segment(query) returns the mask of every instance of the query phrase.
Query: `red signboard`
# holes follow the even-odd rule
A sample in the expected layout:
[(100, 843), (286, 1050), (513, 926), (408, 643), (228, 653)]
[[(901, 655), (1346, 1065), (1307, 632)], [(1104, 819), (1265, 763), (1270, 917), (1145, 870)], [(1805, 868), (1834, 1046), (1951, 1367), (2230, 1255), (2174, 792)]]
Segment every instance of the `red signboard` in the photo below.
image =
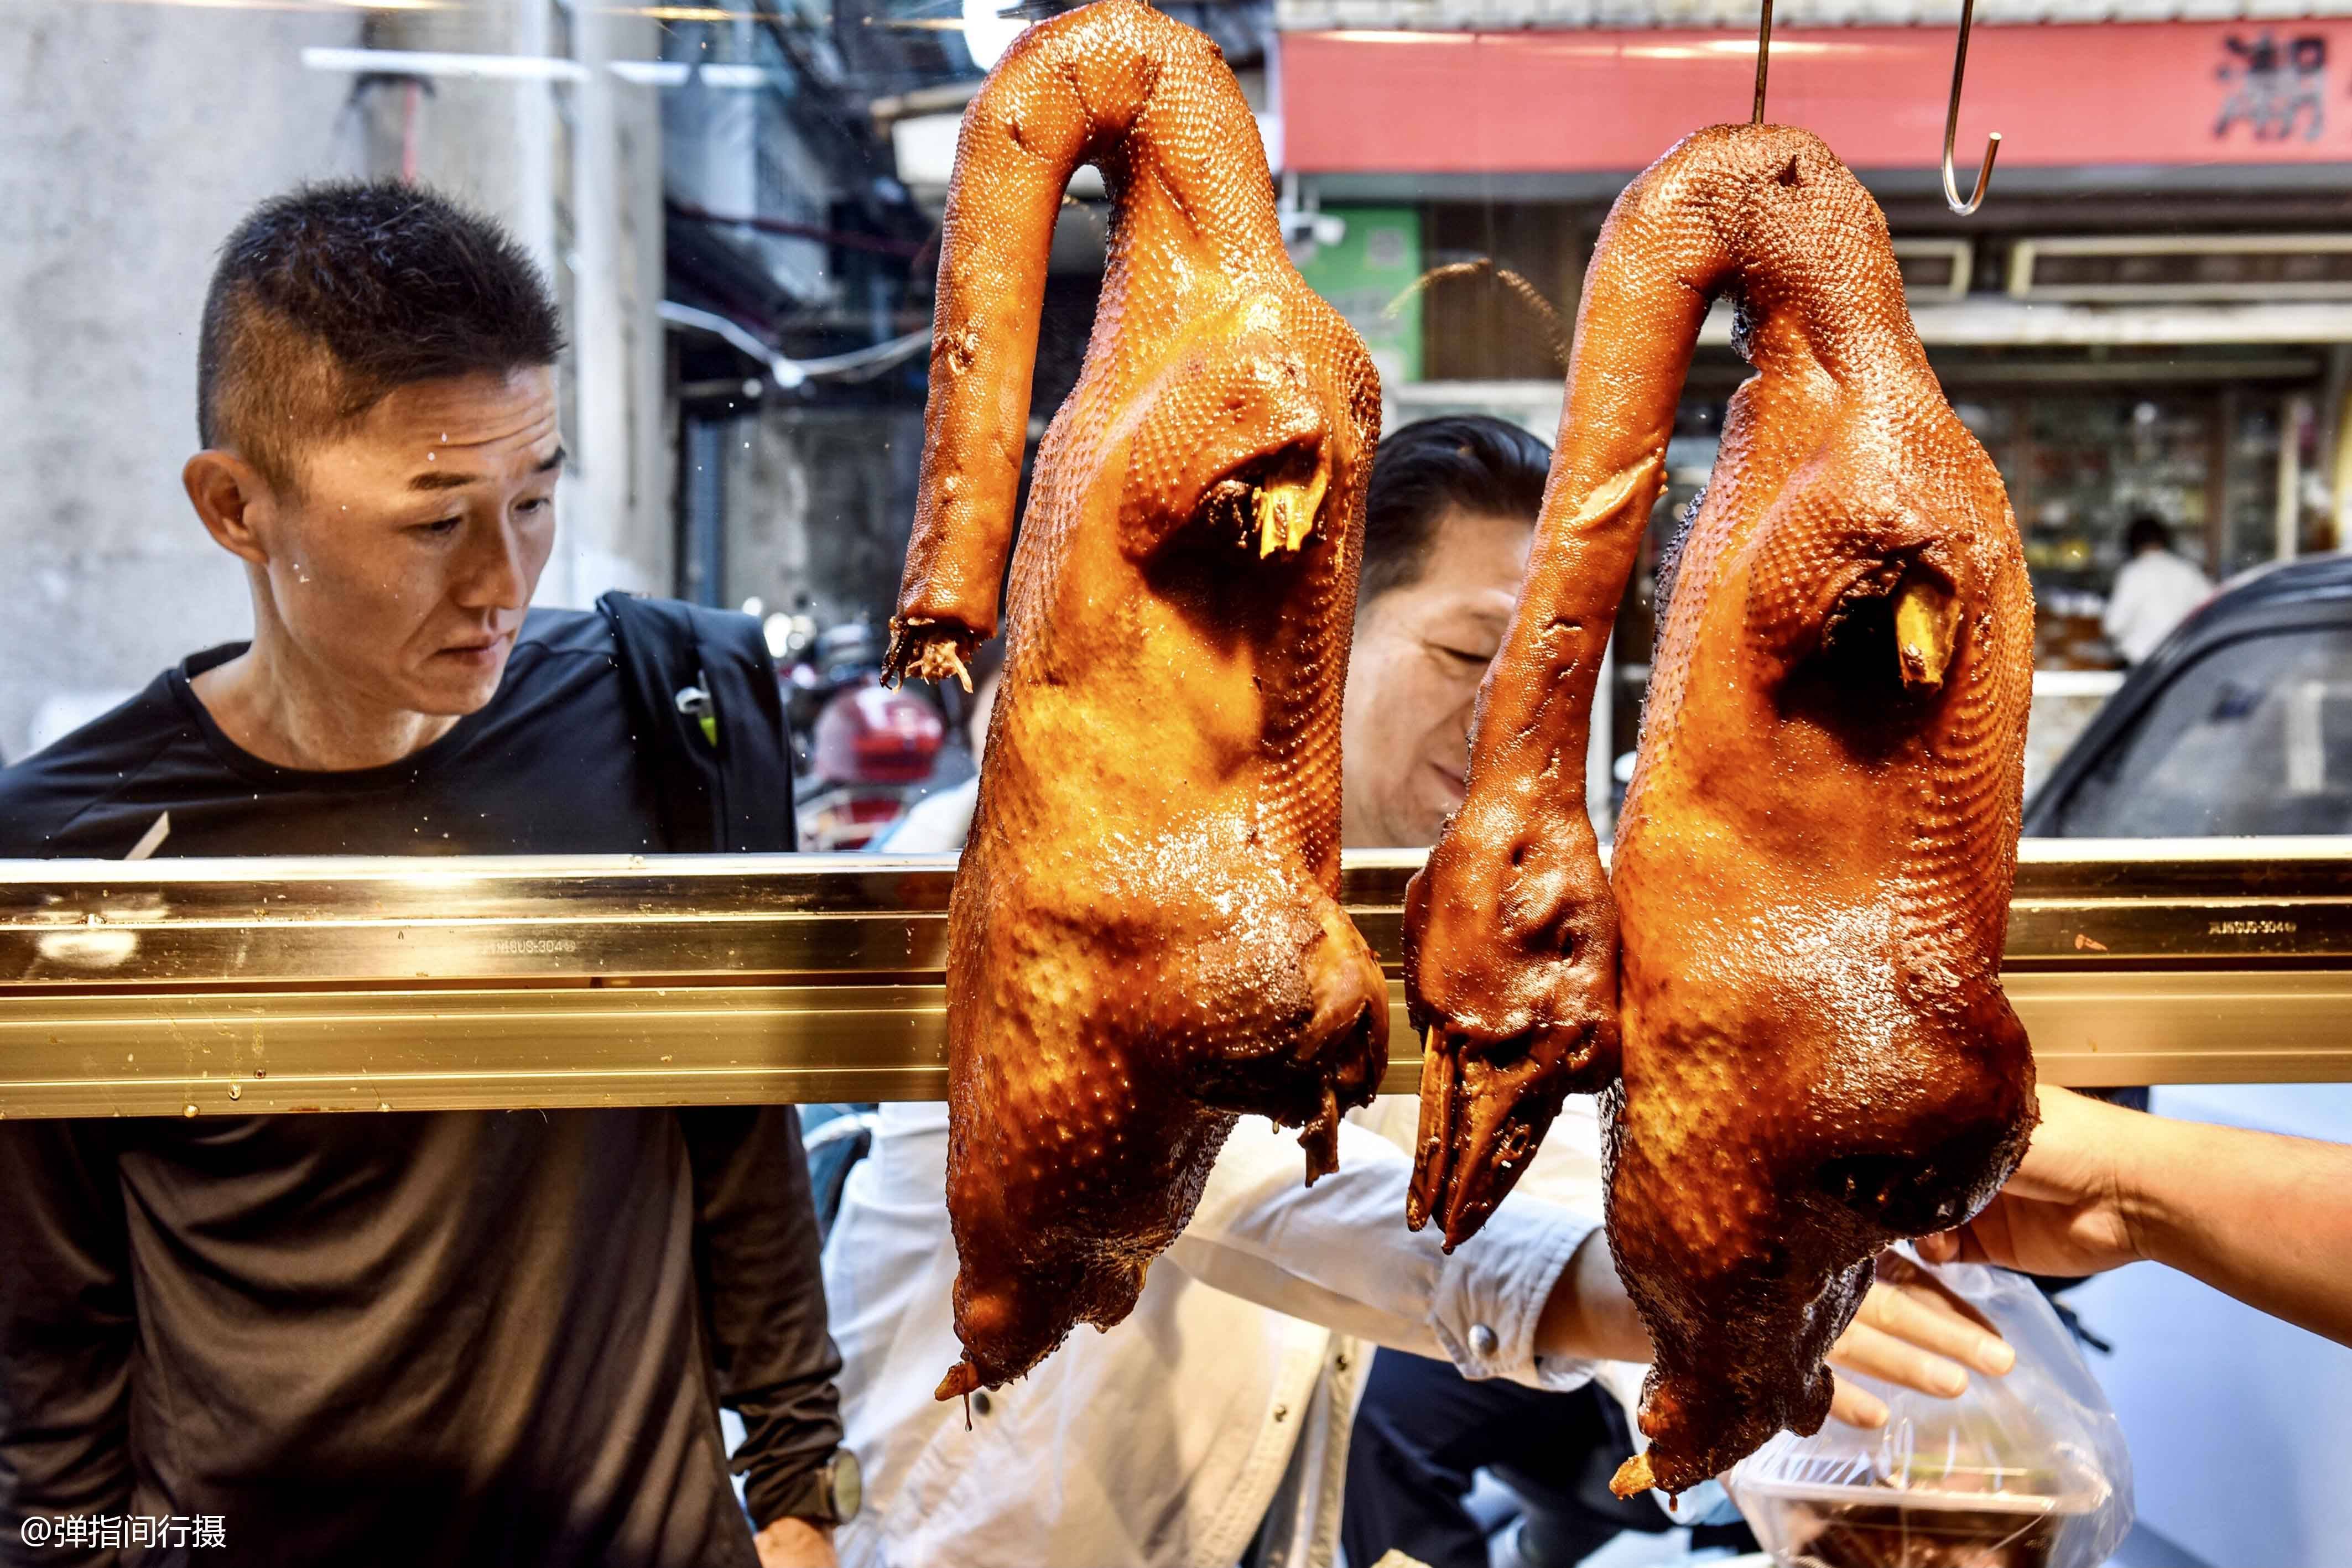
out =
[[(1704, 124), (1748, 118), (1753, 78), (1752, 34), (1563, 30), (1491, 33), (1345, 31), (1281, 35), (1279, 66), (1286, 167), (1306, 172), (1510, 172), (1632, 171), (1644, 166), (1680, 136)], [(2352, 20), (1978, 26), (1973, 33), (1956, 162), (1965, 187), (1990, 130), (2003, 132), (2002, 164), (2073, 166), (2352, 162)], [(1866, 168), (1934, 167), (1938, 160), (1955, 37), (1949, 27), (1776, 31), (1772, 44), (1769, 120), (1814, 130), (1849, 163)]]

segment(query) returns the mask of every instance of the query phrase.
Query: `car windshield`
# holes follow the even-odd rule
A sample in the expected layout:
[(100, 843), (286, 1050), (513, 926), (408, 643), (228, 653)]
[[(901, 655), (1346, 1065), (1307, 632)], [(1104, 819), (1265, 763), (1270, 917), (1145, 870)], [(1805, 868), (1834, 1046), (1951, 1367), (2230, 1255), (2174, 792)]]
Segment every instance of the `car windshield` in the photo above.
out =
[(2063, 802), (2055, 831), (2063, 836), (2136, 837), (2215, 835), (2329, 834), (2352, 831), (2352, 628), (2326, 627), (2259, 634), (2217, 645), (2175, 676)]

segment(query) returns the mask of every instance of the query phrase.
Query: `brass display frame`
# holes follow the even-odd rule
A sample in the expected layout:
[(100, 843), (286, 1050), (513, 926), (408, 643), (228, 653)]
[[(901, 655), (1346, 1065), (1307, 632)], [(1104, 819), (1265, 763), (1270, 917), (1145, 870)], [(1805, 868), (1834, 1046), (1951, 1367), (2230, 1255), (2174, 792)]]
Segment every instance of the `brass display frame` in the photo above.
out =
[[(944, 1092), (943, 956), (951, 858), (799, 856), (0, 862), (0, 1116), (87, 1116), (940, 1098)], [(2049, 1079), (2068, 1084), (2352, 1081), (2352, 841), (2339, 840), (2029, 841), (2021, 856), (2003, 975)], [(1419, 1058), (1395, 977), (1403, 888), (1421, 854), (1375, 851), (1348, 857), (1343, 900), (1391, 974), (1391, 1091), (1413, 1088)]]

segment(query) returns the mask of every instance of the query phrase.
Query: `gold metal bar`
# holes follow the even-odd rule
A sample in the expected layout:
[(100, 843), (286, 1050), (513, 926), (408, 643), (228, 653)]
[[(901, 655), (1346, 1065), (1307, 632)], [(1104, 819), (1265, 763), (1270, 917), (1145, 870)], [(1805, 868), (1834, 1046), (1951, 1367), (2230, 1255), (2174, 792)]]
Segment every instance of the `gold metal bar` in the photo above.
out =
[[(673, 859), (0, 862), (0, 1114), (43, 1116), (937, 1098), (944, 1094), (942, 965), (951, 862), (849, 855)], [(2124, 844), (2030, 841), (2021, 859), (2004, 975), (2048, 1077), (2063, 1083), (2352, 1080), (2352, 841), (2200, 841)], [(1418, 853), (1350, 855), (1342, 895), (1378, 955), (1396, 973), (1403, 890)], [(1393, 983), (1391, 1091), (1410, 1092), (1418, 1078), (1417, 1047)]]
[[(686, 987), (289, 993), (261, 998), (209, 993), (144, 998), (132, 1009), (122, 996), (0, 999), (0, 1114), (26, 1116), (186, 1115), (256, 1113), (944, 1099), (946, 1085), (944, 1009), (938, 987)], [(2161, 1082), (2352, 1081), (2352, 971), (2024, 974), (2007, 982), (2049, 1081), (2074, 1085)], [(1383, 1092), (1409, 1094), (1419, 1083), (1419, 1044), (1406, 1023), (1401, 983), (1391, 982), (1392, 1056)]]

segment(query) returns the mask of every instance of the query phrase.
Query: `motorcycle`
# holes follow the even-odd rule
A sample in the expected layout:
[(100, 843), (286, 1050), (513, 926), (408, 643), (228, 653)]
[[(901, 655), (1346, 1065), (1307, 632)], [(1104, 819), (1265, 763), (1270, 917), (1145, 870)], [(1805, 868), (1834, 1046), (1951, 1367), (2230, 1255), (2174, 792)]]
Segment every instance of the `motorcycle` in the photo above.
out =
[(907, 688), (887, 689), (881, 685), (879, 641), (873, 627), (862, 619), (825, 628), (808, 640), (806, 656), (780, 668), (796, 760), (795, 803), (803, 850), (845, 852), (866, 848), (929, 793), (963, 782), (976, 769), (961, 741), (951, 740), (946, 716), (927, 696)]

